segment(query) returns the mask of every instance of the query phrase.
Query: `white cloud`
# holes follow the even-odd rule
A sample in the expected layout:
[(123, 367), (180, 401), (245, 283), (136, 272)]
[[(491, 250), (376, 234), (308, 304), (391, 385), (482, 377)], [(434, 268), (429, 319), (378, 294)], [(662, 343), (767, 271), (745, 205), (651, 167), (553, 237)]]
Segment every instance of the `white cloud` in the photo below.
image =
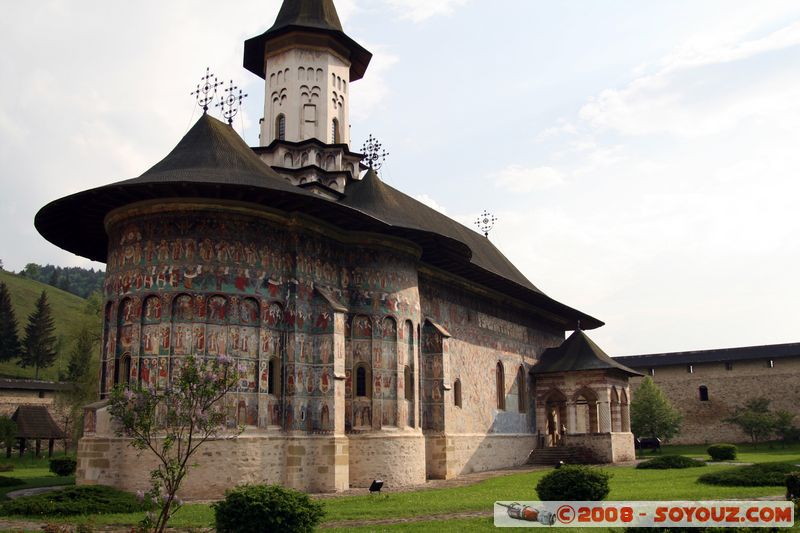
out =
[(525, 193), (553, 188), (563, 184), (564, 180), (560, 172), (555, 168), (548, 166), (543, 166), (532, 168), (525, 167), (520, 165), (509, 165), (500, 171), (490, 175), (490, 178), (496, 185), (512, 192)]
[(681, 46), (664, 58), (656, 72), (636, 78), (623, 88), (604, 90), (580, 109), (579, 117), (598, 131), (612, 131), (631, 136), (666, 134), (687, 138), (697, 138), (733, 130), (748, 122), (781, 122), (800, 113), (800, 74), (793, 69), (787, 72), (782, 63), (770, 64), (766, 56), (800, 46), (800, 22), (795, 22), (762, 37), (730, 43), (728, 35), (722, 42), (692, 42)]
[(366, 47), (372, 51), (373, 55), (367, 75), (351, 85), (351, 105), (350, 112), (352, 120), (367, 120), (385, 100), (389, 94), (390, 90), (386, 80), (386, 73), (399, 61), (399, 57), (389, 52), (383, 47), (379, 45), (369, 45), (365, 43)]
[(448, 15), (452, 13), (454, 9), (462, 6), (466, 4), (468, 0), (387, 0), (390, 7), (399, 14), (402, 18), (411, 20), (418, 23), (439, 15)]
[(416, 195), (415, 199), (433, 209), (443, 214), (447, 215), (447, 209), (425, 193), (420, 195)]

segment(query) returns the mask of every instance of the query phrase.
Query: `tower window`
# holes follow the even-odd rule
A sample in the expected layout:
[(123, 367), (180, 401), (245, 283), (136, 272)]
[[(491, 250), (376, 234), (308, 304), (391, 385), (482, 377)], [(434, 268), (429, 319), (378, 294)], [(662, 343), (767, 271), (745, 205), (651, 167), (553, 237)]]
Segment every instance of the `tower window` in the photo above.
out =
[(285, 115), (281, 114), (276, 118), (276, 140), (286, 140), (286, 119)]
[(336, 144), (340, 142), (339, 133), (339, 124), (337, 119), (332, 119), (331, 143)]
[(454, 406), (461, 408), (462, 406), (462, 388), (460, 379), (456, 379), (454, 383), (453, 389), (454, 393)]
[(709, 397), (708, 388), (705, 386), (700, 386), (699, 389), (699, 395), (700, 401), (705, 402), (709, 401)]

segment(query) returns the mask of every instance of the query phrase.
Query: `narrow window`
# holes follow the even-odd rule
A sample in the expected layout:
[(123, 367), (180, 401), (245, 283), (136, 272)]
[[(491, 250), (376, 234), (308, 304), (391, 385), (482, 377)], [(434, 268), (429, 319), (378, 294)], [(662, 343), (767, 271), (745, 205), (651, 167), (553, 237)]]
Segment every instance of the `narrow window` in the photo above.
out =
[(281, 114), (276, 118), (276, 140), (285, 140), (286, 136), (286, 120), (285, 115)]
[(454, 395), (454, 405), (459, 408), (462, 408), (462, 388), (460, 379), (456, 379), (453, 387)]
[(732, 371), (733, 369), (733, 362), (726, 362), (725, 365), (725, 369), (728, 371)]
[(505, 410), (505, 389), (504, 368), (502, 362), (498, 362), (496, 368), (496, 385), (497, 407), (498, 410)]
[(405, 395), (405, 399), (408, 401), (413, 401), (413, 376), (410, 368), (407, 364), (404, 368)]
[(527, 410), (527, 395), (526, 384), (525, 371), (524, 366), (520, 366), (518, 372), (517, 378), (518, 400), (518, 413), (525, 413)]
[(709, 401), (709, 397), (708, 390), (707, 386), (703, 386), (705, 385), (699, 387), (699, 395), (700, 401), (705, 402)]
[(367, 374), (365, 366), (359, 366), (356, 371), (356, 397), (367, 397)]
[(694, 365), (691, 364), (687, 365), (687, 373), (691, 373), (690, 374), (694, 373), (693, 366)]
[(774, 368), (774, 361), (775, 360), (772, 359), (768, 360), (768, 365), (767, 363), (768, 368)]
[(274, 395), (276, 396), (280, 394), (281, 382), (281, 377), (280, 362), (276, 357), (269, 360), (268, 367), (268, 394)]
[(650, 376), (654, 376), (655, 374), (655, 370), (654, 368), (650, 368), (649, 370), (649, 374)]
[(334, 145), (340, 142), (339, 137), (339, 128), (338, 119), (333, 118), (332, 122), (331, 141)]

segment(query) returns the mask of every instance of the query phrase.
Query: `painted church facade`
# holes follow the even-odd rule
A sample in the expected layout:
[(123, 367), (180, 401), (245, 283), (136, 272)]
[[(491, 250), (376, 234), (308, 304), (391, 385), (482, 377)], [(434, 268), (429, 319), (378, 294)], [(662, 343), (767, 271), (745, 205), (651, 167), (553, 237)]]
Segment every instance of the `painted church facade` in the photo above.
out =
[(582, 450), (600, 463), (634, 459), (628, 408), (629, 378), (638, 374), (608, 357), (583, 333), (603, 323), (544, 295), (485, 238), (389, 186), (349, 148), (349, 84), (364, 75), (371, 55), (343, 32), (331, 0), (286, 0), (271, 30), (246, 42), (244, 66), (265, 80), (265, 103), (260, 146), (251, 148), (228, 126), (205, 114), (165, 158), (138, 178), (78, 193), (49, 204), (38, 213), (35, 226), (50, 241), (77, 254), (107, 263), (100, 402), (89, 406), (78, 456), (78, 484), (101, 483), (132, 490), (148, 486), (148, 460), (116, 435), (104, 400), (114, 386), (129, 384), (165, 388), (186, 356), (234, 358), (240, 371), (238, 389), (225, 398), (229, 424), (247, 428), (237, 439), (208, 442), (184, 486), (184, 498), (213, 498), (242, 483), (276, 483), (317, 493), (367, 486), (378, 477), (391, 486), (413, 485), (472, 472), (523, 465), (535, 449), (566, 446)]

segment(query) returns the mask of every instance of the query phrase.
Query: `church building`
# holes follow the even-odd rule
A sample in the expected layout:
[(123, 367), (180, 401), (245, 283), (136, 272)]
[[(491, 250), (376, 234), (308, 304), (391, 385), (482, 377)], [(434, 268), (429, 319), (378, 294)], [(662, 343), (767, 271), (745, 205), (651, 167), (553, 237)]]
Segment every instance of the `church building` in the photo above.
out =
[(247, 427), (237, 439), (208, 442), (183, 485), (184, 498), (214, 498), (240, 483), (276, 483), (306, 491), (331, 492), (366, 486), (379, 477), (391, 488), (522, 464), (551, 447), (578, 451), (592, 461), (608, 463), (634, 459), (628, 408), (630, 377), (640, 375), (608, 357), (585, 333), (604, 323), (541, 292), (485, 237), (384, 183), (365, 155), (350, 150), (350, 85), (365, 76), (372, 55), (343, 31), (332, 0), (284, 0), (273, 27), (244, 43), (244, 68), (264, 80), (264, 107), (259, 146), (250, 148), (229, 125), (204, 114), (164, 159), (138, 177), (67, 196), (44, 207), (35, 218), (38, 231), (51, 242), (78, 255), (107, 264), (99, 402), (87, 407), (84, 436), (79, 445), (77, 483), (106, 484), (129, 490), (146, 488), (151, 457), (138, 455), (113, 429), (105, 399), (114, 386), (129, 383), (164, 388), (186, 356), (234, 358), (242, 371), (238, 388), (225, 399), (231, 423)]

